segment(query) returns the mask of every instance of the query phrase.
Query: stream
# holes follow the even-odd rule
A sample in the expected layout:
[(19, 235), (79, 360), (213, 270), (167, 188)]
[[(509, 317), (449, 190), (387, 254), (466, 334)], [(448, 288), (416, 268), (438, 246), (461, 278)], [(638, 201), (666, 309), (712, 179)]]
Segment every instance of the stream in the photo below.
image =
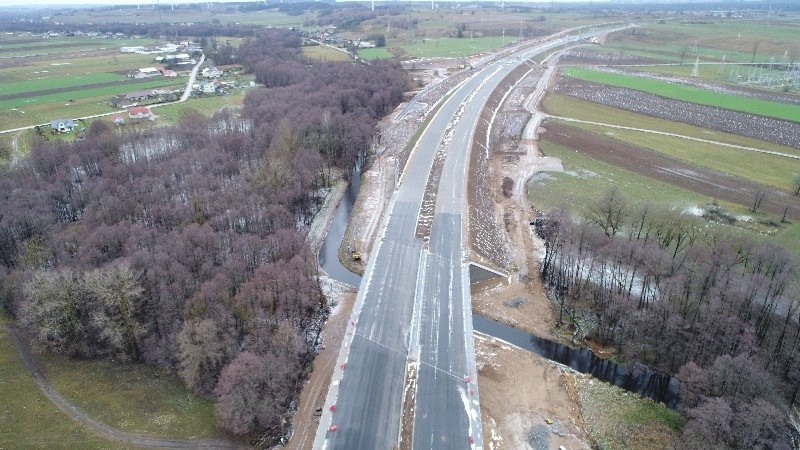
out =
[[(473, 330), (504, 341), (548, 359), (565, 365), (579, 372), (588, 374), (626, 390), (664, 403), (670, 408), (675, 408), (678, 401), (678, 381), (668, 374), (653, 370), (641, 364), (620, 364), (598, 357), (589, 348), (574, 348), (529, 334), (517, 329), (477, 315), (473, 315)], [(351, 212), (360, 187), (360, 165), (353, 170), (351, 181), (336, 210), (328, 231), (319, 252), (319, 264), (329, 277), (355, 287), (360, 287), (361, 276), (351, 272), (342, 265), (338, 257), (339, 248), (348, 224)]]

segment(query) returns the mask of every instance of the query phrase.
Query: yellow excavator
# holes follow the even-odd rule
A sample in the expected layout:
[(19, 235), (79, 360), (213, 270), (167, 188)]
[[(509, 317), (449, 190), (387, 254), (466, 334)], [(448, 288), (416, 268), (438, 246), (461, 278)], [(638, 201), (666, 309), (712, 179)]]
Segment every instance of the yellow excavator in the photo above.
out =
[(360, 261), (361, 259), (361, 255), (355, 243), (354, 242), (351, 246), (351, 259), (354, 261)]

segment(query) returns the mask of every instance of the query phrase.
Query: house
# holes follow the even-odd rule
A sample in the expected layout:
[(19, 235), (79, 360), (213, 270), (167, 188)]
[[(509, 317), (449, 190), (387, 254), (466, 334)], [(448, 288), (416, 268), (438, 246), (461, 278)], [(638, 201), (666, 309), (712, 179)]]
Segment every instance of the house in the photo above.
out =
[(143, 120), (145, 119), (150, 120), (154, 120), (154, 117), (149, 107), (143, 106), (137, 106), (128, 108), (129, 118), (132, 120)]
[(166, 69), (168, 70), (164, 70), (163, 75), (166, 77), (177, 77), (177, 72), (176, 72), (173, 70)]
[(58, 119), (56, 120), (51, 120), (50, 124), (52, 132), (57, 134), (74, 131), (75, 126), (73, 119)]
[(111, 119), (114, 124), (118, 126), (124, 125), (125, 121), (124, 117), (119, 113), (115, 113), (111, 115)]
[(200, 84), (200, 90), (204, 93), (214, 93), (217, 91), (217, 87), (218, 87), (216, 82), (204, 82)]
[(208, 78), (210, 79), (217, 78), (223, 75), (222, 71), (215, 67), (209, 67), (211, 68), (206, 68), (202, 69), (201, 73), (203, 77)]

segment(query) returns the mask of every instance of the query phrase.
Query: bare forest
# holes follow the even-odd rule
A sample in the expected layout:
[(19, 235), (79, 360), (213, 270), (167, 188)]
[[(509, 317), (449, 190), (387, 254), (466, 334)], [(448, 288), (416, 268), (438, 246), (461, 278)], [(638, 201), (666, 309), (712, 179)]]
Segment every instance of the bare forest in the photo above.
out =
[(557, 321), (596, 343), (614, 349), (624, 360), (641, 362), (674, 375), (680, 380), (680, 408), (689, 418), (682, 441), (692, 448), (793, 448), (793, 428), (790, 423), (790, 405), (797, 403), (800, 386), (800, 328), (798, 324), (798, 263), (790, 253), (768, 242), (759, 242), (720, 232), (704, 220), (670, 211), (661, 211), (647, 205), (631, 205), (617, 190), (611, 190), (575, 221), (563, 209), (550, 212), (536, 221), (537, 233), (546, 240), (542, 270), (543, 279), (553, 290)]
[(236, 58), (266, 86), (249, 91), (241, 111), (222, 110), (210, 118), (190, 112), (176, 126), (141, 129), (123, 133), (100, 121), (93, 122), (85, 139), (73, 143), (39, 142), (24, 163), (0, 173), (0, 303), (41, 346), (78, 358), (101, 358), (142, 361), (176, 374), (197, 394), (214, 397), (219, 424), (234, 434), (281, 428), (314, 356), (327, 306), (319, 285), (316, 256), (303, 235), (330, 186), (332, 173), (345, 173), (369, 147), (377, 121), (400, 102), (409, 80), (396, 64), (378, 62), (372, 66), (307, 60), (300, 52), (301, 39), (291, 31), (270, 30), (242, 43)]

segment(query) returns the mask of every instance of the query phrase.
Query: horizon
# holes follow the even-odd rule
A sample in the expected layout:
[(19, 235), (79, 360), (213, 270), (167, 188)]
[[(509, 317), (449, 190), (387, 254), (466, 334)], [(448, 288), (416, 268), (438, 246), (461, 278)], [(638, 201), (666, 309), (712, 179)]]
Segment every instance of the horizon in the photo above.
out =
[[(157, 4), (172, 5), (177, 5), (219, 3), (260, 3), (266, 0), (219, 0), (209, 1), (187, 0), (40, 0), (33, 5), (23, 0), (6, 0), (0, 5), (0, 9), (11, 7), (22, 7), (26, 9), (38, 9), (51, 6), (76, 7), (153, 5)], [(564, 3), (578, 4), (603, 3), (636, 4), (693, 4), (694, 0), (516, 0), (506, 2), (510, 5), (524, 3), (539, 3), (543, 4)], [(435, 3), (501, 3), (503, 0), (436, 0)], [(786, 3), (779, 0), (775, 2), (768, 0), (740, 0), (727, 6), (734, 7), (746, 3)], [(376, 0), (376, 3), (428, 3), (424, 0)], [(700, 0), (698, 4), (711, 3), (729, 3), (724, 0)], [(371, 0), (336, 0), (336, 2), (360, 2), (369, 3)]]

